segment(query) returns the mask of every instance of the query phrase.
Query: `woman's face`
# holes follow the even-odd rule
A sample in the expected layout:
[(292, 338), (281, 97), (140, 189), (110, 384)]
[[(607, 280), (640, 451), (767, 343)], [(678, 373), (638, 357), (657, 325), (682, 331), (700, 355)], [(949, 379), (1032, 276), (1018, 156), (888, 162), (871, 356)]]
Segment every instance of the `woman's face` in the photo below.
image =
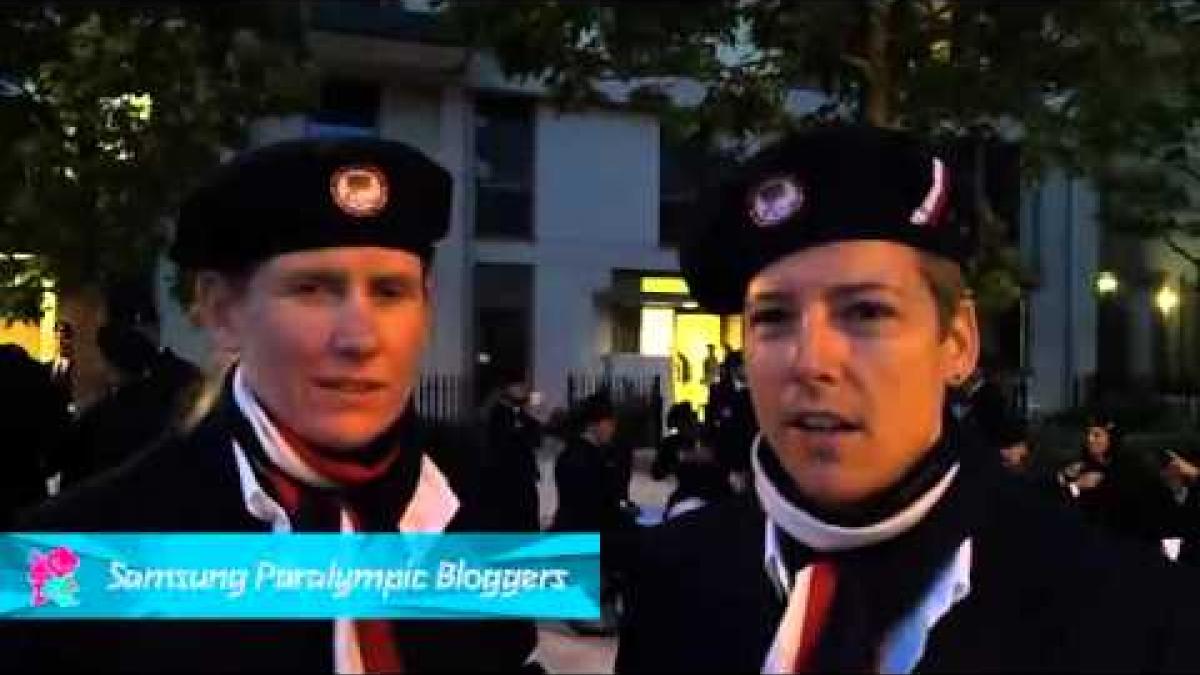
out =
[(394, 422), (406, 407), (416, 378), (426, 338), (430, 312), (420, 258), (401, 250), (371, 247), (344, 247), (280, 254), (259, 266), (243, 288), (228, 287), (212, 316), (218, 343), (239, 354), (239, 363), (249, 386), (275, 419), (308, 442), (336, 450), (351, 450), (370, 442)]
[(1096, 461), (1103, 461), (1107, 459), (1110, 448), (1110, 434), (1107, 428), (1103, 426), (1089, 426), (1086, 432), (1086, 446), (1089, 456)]
[(934, 297), (920, 269), (920, 254), (907, 246), (884, 241), (836, 242), (800, 251), (778, 261), (758, 273), (748, 285), (744, 315), (747, 377), (761, 430), (800, 491), (825, 508), (852, 506), (889, 488), (923, 456), (940, 435), (946, 385), (974, 369), (979, 345), (973, 306), (964, 301), (944, 331), (940, 330)]

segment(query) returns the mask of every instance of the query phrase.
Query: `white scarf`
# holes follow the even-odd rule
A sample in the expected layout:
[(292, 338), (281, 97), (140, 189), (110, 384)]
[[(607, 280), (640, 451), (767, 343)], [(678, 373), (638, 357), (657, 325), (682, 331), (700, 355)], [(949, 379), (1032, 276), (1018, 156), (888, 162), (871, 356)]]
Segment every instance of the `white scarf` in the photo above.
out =
[(756, 437), (752, 447), (752, 463), (754, 486), (768, 519), (797, 541), (819, 552), (835, 552), (865, 547), (895, 538), (908, 531), (923, 519), (947, 492), (958, 473), (959, 464), (955, 463), (935, 485), (910, 505), (893, 515), (873, 524), (862, 527), (845, 527), (826, 523), (787, 500), (763, 470), (759, 454), (763, 450), (761, 434)]
[(278, 431), (246, 383), (241, 367), (237, 366), (234, 376), (233, 395), (236, 403), (254, 430), (260, 440), (262, 448), (272, 463), (293, 479), (314, 487), (326, 488), (337, 487), (337, 484), (322, 476), (305, 462), (290, 446)]

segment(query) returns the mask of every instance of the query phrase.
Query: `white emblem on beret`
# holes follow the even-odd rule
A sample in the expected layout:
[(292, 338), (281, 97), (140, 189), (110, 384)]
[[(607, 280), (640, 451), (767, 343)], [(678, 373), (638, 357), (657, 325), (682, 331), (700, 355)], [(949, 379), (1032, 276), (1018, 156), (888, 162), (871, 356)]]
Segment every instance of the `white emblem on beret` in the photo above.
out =
[(339, 168), (332, 175), (330, 185), (332, 197), (339, 208), (351, 216), (364, 217), (372, 216), (380, 212), (387, 205), (388, 195), (388, 184), (384, 172), (377, 167), (368, 165), (358, 165)]
[(750, 194), (749, 214), (752, 220), (760, 227), (773, 227), (793, 216), (804, 205), (805, 195), (802, 187), (791, 177), (776, 177), (763, 181)]
[(940, 159), (933, 158), (932, 184), (921, 205), (916, 208), (910, 217), (910, 221), (913, 225), (924, 226), (931, 224), (939, 217), (944, 207), (946, 198), (945, 177), (945, 168)]

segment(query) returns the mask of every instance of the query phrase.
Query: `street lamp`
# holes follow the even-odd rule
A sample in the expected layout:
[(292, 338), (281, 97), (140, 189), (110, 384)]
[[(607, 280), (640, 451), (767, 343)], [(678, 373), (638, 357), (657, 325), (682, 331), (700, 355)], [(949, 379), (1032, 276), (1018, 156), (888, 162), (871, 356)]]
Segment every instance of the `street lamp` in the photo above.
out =
[(1119, 288), (1119, 283), (1115, 274), (1110, 271), (1104, 271), (1099, 274), (1095, 283), (1096, 289), (1099, 294), (1106, 295), (1115, 293)]
[(1166, 316), (1170, 315), (1179, 304), (1179, 296), (1177, 291), (1169, 285), (1164, 284), (1157, 293), (1155, 297), (1155, 303), (1159, 310)]

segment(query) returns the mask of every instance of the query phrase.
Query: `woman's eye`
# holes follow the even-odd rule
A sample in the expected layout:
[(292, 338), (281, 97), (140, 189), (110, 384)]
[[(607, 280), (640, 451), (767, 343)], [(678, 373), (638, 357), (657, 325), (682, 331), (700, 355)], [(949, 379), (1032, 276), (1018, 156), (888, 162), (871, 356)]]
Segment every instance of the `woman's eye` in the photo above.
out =
[(324, 296), (332, 292), (330, 285), (319, 280), (298, 280), (291, 283), (286, 286), (286, 292), (290, 295), (307, 298)]
[(776, 325), (784, 322), (788, 320), (789, 316), (786, 310), (779, 308), (766, 308), (752, 311), (749, 316), (749, 321), (751, 325)]
[(843, 316), (849, 320), (856, 321), (872, 322), (894, 317), (896, 313), (892, 307), (882, 302), (866, 301), (861, 301), (850, 304), (843, 312)]
[(394, 284), (381, 284), (375, 287), (374, 292), (377, 297), (383, 300), (392, 301), (408, 299), (415, 296), (415, 292), (411, 284), (399, 283)]

